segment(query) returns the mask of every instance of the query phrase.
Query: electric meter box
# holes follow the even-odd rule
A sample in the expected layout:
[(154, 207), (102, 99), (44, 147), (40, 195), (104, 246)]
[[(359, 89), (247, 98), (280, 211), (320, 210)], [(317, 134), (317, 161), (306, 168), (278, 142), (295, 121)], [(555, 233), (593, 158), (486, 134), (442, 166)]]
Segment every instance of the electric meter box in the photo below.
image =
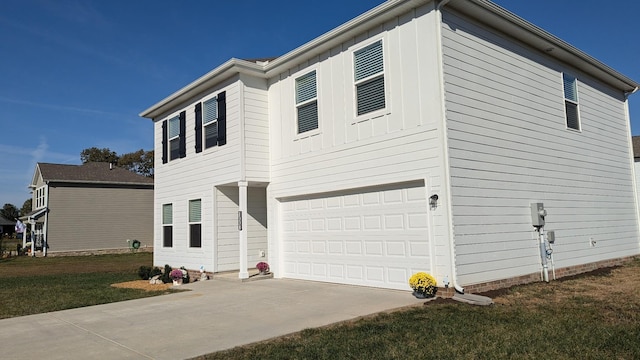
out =
[(547, 241), (552, 244), (555, 243), (555, 231), (547, 231), (546, 233)]
[(537, 227), (543, 226), (545, 225), (545, 221), (546, 211), (544, 207), (543, 203), (531, 203), (532, 226)]

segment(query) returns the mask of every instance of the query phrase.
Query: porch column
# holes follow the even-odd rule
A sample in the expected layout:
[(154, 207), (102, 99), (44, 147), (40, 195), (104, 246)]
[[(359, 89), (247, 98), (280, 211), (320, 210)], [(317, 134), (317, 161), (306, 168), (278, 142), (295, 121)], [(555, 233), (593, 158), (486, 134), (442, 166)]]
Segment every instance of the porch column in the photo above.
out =
[(248, 240), (247, 233), (248, 229), (247, 218), (247, 193), (248, 181), (238, 181), (239, 193), (239, 208), (238, 219), (239, 241), (239, 279), (246, 279), (249, 277), (247, 260), (248, 252)]

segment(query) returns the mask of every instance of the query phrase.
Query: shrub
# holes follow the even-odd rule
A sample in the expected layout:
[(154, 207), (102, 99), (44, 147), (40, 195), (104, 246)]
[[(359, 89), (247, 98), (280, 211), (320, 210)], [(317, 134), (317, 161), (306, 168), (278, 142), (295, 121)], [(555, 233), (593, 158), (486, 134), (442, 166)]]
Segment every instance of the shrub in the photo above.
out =
[(164, 271), (162, 275), (161, 279), (163, 282), (164, 283), (172, 283), (172, 278), (171, 280), (170, 274), (172, 270), (171, 265), (170, 267), (167, 263), (164, 267)]
[(144, 266), (144, 265), (139, 267), (138, 272), (139, 277), (144, 280), (149, 280), (151, 276), (150, 276), (152, 269), (150, 266)]
[(153, 267), (153, 268), (150, 272), (149, 277), (150, 279), (158, 275), (162, 275), (162, 270), (158, 267)]

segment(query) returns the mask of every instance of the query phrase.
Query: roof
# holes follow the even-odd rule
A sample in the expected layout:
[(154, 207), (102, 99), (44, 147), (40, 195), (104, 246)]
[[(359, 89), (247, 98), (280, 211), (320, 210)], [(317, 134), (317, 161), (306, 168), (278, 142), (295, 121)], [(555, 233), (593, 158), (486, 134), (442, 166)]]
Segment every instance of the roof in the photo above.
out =
[[(152, 106), (139, 114), (142, 117), (155, 119), (179, 104), (192, 98), (215, 84), (236, 74), (244, 73), (263, 78), (269, 78), (324, 52), (356, 36), (367, 29), (383, 23), (412, 9), (430, 2), (432, 0), (388, 0), (376, 7), (282, 56), (267, 62), (255, 62), (233, 58)], [(569, 64), (626, 93), (636, 92), (640, 84), (625, 76), (573, 46), (488, 0), (441, 0), (436, 3), (445, 9), (449, 8), (463, 13), (507, 34), (561, 61)]]
[(89, 162), (82, 165), (53, 164), (51, 163), (38, 163), (37, 166), (40, 172), (42, 179), (46, 182), (81, 183), (135, 185), (153, 185), (154, 181), (153, 178), (146, 177), (135, 173), (123, 168), (118, 167), (106, 162)]
[(633, 136), (632, 139), (632, 143), (634, 158), (639, 158), (640, 156), (640, 136)]
[(12, 226), (16, 224), (16, 222), (7, 219), (1, 215), (0, 216), (0, 226)]

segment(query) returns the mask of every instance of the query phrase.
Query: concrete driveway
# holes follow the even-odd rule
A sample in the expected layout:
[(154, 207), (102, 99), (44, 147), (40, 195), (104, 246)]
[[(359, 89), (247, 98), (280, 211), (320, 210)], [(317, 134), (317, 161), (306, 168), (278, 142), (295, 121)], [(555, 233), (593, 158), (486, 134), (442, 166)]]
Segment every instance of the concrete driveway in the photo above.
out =
[(415, 299), (409, 291), (401, 291), (283, 279), (272, 279), (244, 282), (216, 279), (184, 285), (188, 292), (8, 319), (0, 320), (0, 358), (8, 359), (185, 359), (320, 326), (392, 309), (421, 304), (424, 300)]

